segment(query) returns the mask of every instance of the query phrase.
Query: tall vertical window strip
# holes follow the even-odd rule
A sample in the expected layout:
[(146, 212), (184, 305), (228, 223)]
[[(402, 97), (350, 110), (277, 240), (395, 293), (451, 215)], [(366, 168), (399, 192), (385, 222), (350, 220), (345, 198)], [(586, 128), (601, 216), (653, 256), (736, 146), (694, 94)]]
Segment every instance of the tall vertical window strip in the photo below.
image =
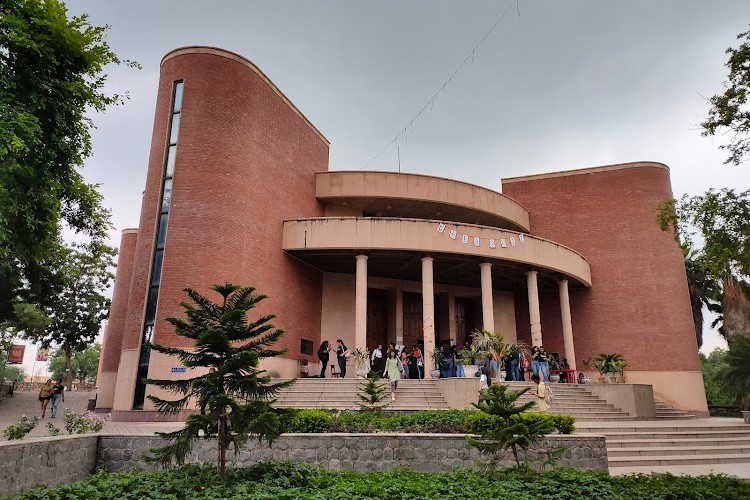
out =
[(143, 380), (147, 377), (151, 350), (147, 344), (152, 338), (154, 330), (162, 267), (172, 190), (172, 179), (174, 172), (182, 104), (183, 88), (183, 81), (175, 81), (173, 88), (173, 94), (165, 162), (163, 172), (155, 242), (152, 257), (151, 272), (145, 312), (144, 322), (133, 404), (133, 409), (143, 409), (145, 398), (146, 386)]

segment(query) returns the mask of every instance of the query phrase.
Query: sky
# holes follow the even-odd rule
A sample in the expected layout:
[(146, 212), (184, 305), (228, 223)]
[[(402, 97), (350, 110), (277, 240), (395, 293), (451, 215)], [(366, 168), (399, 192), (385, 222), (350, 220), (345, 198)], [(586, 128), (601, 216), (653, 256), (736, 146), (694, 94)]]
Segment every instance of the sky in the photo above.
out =
[[(648, 160), (666, 163), (671, 169), (674, 195), (698, 194), (710, 188), (750, 189), (750, 168), (722, 165), (727, 153), (718, 149), (724, 138), (702, 138), (699, 126), (708, 109), (707, 98), (721, 91), (726, 75), (726, 48), (737, 45), (736, 35), (750, 29), (750, 3), (746, 0), (626, 0), (520, 0), (516, 8), (511, 0), (477, 1), (405, 0), (234, 1), (105, 1), (67, 1), (71, 15), (88, 13), (94, 25), (110, 25), (107, 41), (119, 57), (140, 62), (140, 71), (121, 66), (108, 68), (110, 92), (129, 92), (127, 104), (93, 116), (97, 129), (93, 131), (93, 153), (82, 170), (87, 181), (98, 183), (114, 219), (111, 244), (118, 245), (120, 230), (137, 226), (149, 152), (160, 60), (169, 50), (188, 45), (210, 45), (233, 51), (253, 61), (330, 140), (330, 170), (398, 170), (398, 158), (394, 144), (370, 161), (405, 128), (398, 141), (402, 171), (443, 176), (499, 190), (500, 178), (624, 162)], [(706, 326), (704, 353), (722, 344), (720, 337)], [(478, 48), (472, 51), (510, 5), (510, 10)], [(416, 120), (411, 120), (436, 92), (438, 96)], [(441, 89), (466, 57), (472, 55), (459, 72)]]

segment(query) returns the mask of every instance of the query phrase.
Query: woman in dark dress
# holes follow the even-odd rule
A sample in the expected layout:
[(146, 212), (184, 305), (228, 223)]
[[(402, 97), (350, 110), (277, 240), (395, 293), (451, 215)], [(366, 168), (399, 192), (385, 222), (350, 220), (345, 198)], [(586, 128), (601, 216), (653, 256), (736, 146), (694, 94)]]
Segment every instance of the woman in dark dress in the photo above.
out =
[(329, 353), (331, 349), (329, 342), (326, 340), (322, 342), (317, 354), (322, 366), (319, 378), (325, 378), (325, 374), (327, 369), (329, 358)]
[(340, 378), (345, 378), (346, 372), (346, 367), (348, 351), (347, 347), (345, 345), (341, 339), (337, 339), (337, 348), (336, 352), (340, 373)]
[(413, 349), (412, 352), (408, 355), (407, 359), (408, 373), (408, 379), (419, 379), (418, 358)]

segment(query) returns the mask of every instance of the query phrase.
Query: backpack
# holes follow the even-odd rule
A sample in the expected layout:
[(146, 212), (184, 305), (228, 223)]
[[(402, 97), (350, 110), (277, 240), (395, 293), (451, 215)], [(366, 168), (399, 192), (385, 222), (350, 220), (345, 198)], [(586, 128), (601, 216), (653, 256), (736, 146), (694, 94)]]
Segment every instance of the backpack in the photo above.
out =
[(551, 405), (554, 398), (554, 395), (549, 385), (545, 384), (545, 394), (544, 398), (545, 402), (549, 405)]

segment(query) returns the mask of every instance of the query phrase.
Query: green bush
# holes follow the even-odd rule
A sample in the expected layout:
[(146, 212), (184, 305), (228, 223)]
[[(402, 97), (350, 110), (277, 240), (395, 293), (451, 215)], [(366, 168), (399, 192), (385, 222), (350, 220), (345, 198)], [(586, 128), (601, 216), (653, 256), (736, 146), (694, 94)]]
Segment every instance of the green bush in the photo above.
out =
[(9, 440), (21, 440), (38, 425), (38, 419), (35, 415), (31, 420), (25, 415), (23, 415), (19, 423), (9, 425), (3, 432), (3, 435)]
[(145, 498), (218, 500), (226, 498), (235, 500), (260, 498), (307, 499), (349, 499), (362, 498), (392, 500), (409, 500), (431, 498), (488, 499), (493, 498), (564, 500), (573, 498), (674, 500), (691, 499), (733, 500), (750, 497), (750, 484), (722, 475), (692, 477), (688, 476), (654, 475), (609, 476), (606, 472), (596, 473), (565, 469), (558, 469), (543, 473), (524, 468), (505, 469), (489, 474), (465, 470), (436, 474), (416, 472), (404, 469), (362, 474), (351, 472), (329, 472), (302, 464), (286, 462), (262, 462), (246, 468), (228, 469), (226, 480), (220, 480), (211, 465), (188, 465), (162, 472), (132, 472), (112, 474), (100, 471), (80, 482), (51, 488), (40, 486), (16, 497), (15, 500), (67, 499), (86, 500), (140, 500)]
[(292, 417), (291, 428), (288, 432), (307, 433), (322, 433), (328, 431), (331, 423), (331, 417), (329, 413), (323, 410), (301, 410)]

